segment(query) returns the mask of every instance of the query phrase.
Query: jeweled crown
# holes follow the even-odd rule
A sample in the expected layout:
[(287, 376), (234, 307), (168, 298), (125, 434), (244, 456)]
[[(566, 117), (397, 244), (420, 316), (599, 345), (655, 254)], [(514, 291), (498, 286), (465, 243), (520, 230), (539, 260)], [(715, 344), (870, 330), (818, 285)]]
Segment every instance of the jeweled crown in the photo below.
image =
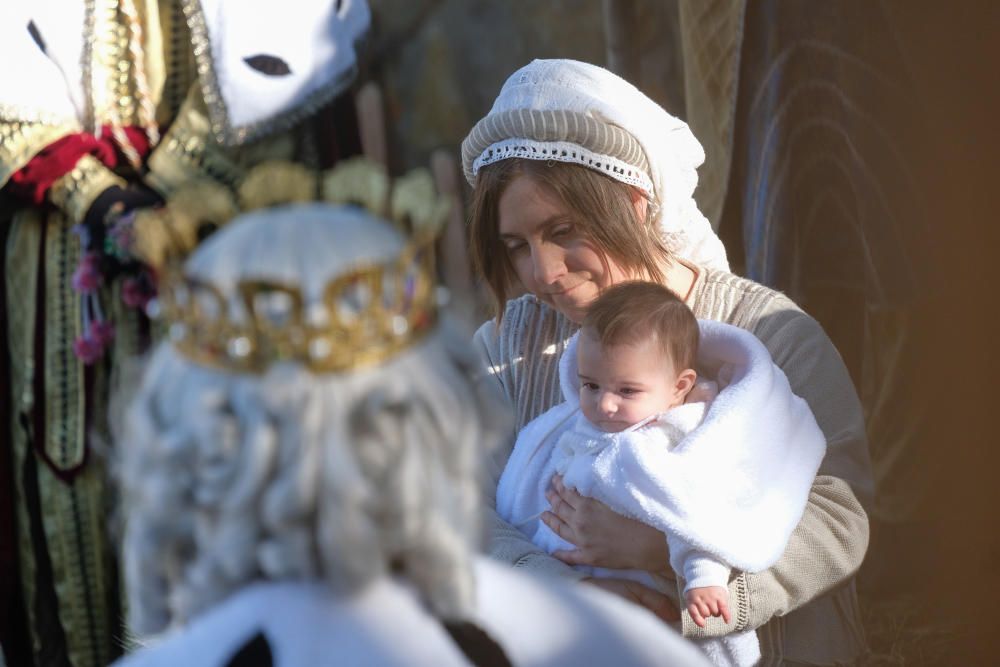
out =
[[(296, 362), (316, 373), (335, 373), (383, 362), (427, 335), (438, 318), (434, 244), (450, 205), (447, 199), (437, 195), (429, 173), (421, 169), (393, 182), (377, 164), (357, 158), (321, 175), (288, 163), (262, 165), (250, 173), (235, 197), (220, 185), (194, 184), (170, 197), (165, 209), (134, 221), (135, 249), (161, 271), (157, 307), (176, 350), (196, 363), (238, 373), (261, 373), (274, 363), (284, 361)], [(184, 273), (179, 261), (195, 244), (205, 225), (221, 226), (240, 211), (287, 203), (314, 201), (320, 201), (361, 206), (374, 215), (395, 224), (409, 239), (398, 256), (384, 262), (358, 265), (332, 278), (322, 290), (321, 309), (307, 308), (301, 286), (268, 280), (243, 280), (236, 285), (236, 295), (225, 295), (217, 286)], [(243, 313), (232, 312), (234, 299)]]

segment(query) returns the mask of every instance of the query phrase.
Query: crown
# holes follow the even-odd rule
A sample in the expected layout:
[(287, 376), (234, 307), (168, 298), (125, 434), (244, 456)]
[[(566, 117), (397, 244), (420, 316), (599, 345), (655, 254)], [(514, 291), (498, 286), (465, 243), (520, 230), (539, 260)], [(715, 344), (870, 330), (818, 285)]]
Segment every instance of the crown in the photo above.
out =
[[(194, 183), (173, 193), (164, 208), (137, 218), (133, 224), (133, 250), (160, 273), (155, 314), (166, 323), (171, 342), (182, 355), (201, 365), (238, 373), (260, 373), (278, 361), (296, 362), (315, 373), (335, 373), (381, 363), (426, 336), (438, 319), (434, 245), (450, 205), (446, 198), (437, 195), (429, 172), (420, 169), (393, 182), (380, 165), (356, 158), (321, 174), (287, 163), (263, 164), (250, 173), (236, 193), (214, 183)], [(197, 244), (207, 228), (222, 226), (241, 212), (294, 202), (318, 201), (358, 206), (392, 223), (410, 239), (397, 256), (384, 262), (358, 265), (332, 278), (324, 287), (319, 308), (307, 305), (300, 285), (260, 279), (239, 281), (230, 296), (209, 282), (184, 273), (180, 260)]]

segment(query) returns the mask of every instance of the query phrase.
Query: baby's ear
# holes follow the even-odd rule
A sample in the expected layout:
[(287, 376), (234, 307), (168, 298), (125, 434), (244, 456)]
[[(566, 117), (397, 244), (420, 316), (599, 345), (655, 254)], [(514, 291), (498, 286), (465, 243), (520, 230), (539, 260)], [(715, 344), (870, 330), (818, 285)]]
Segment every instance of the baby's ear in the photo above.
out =
[(675, 385), (675, 392), (678, 397), (685, 397), (694, 386), (697, 376), (696, 370), (690, 369), (684, 369), (678, 376)]

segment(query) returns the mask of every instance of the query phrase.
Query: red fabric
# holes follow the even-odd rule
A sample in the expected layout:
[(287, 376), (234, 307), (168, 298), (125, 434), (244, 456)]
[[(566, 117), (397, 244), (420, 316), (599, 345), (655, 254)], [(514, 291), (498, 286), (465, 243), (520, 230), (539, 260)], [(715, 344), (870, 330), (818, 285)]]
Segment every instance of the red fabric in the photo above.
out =
[[(9, 185), (12, 192), (39, 205), (44, 202), (47, 192), (57, 180), (71, 171), (83, 156), (92, 155), (109, 168), (113, 168), (118, 164), (121, 154), (113, 140), (109, 126), (104, 126), (100, 139), (89, 133), (81, 133), (65, 136), (55, 141), (40, 152), (23, 168), (11, 176)], [(124, 128), (126, 135), (141, 157), (147, 155), (150, 147), (145, 133), (139, 128), (129, 126)]]

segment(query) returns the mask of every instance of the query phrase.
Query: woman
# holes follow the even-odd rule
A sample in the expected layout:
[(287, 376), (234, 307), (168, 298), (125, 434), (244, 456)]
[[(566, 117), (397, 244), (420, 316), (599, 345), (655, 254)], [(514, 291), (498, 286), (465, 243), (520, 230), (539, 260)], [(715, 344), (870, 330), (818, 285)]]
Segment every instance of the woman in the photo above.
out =
[[(299, 204), (244, 215), (202, 243), (185, 265), (185, 280), (169, 275), (159, 294), (172, 337), (158, 346), (128, 407), (119, 443), (125, 520), (124, 557), (131, 629), (141, 637), (161, 634), (154, 645), (125, 659), (126, 665), (461, 665), (662, 664), (705, 665), (695, 650), (648, 614), (609, 595), (539, 581), (474, 555), (479, 513), (477, 480), (478, 449), (503, 430), (494, 396), (472, 380), (476, 357), (447, 322), (438, 322), (427, 236), (408, 243), (389, 223), (355, 207)], [(385, 201), (386, 190), (373, 186), (370, 192), (348, 192), (353, 201)]]
[[(734, 576), (730, 584), (735, 623), (711, 623), (702, 631), (683, 613), (684, 636), (714, 636), (757, 627), (765, 663), (841, 664), (856, 661), (865, 650), (852, 577), (863, 559), (868, 539), (868, 521), (861, 503), (871, 497), (871, 479), (860, 405), (841, 358), (817, 323), (781, 294), (729, 273), (724, 249), (691, 198), (704, 152), (685, 124), (670, 115), (627, 82), (601, 68), (573, 61), (534, 61), (508, 78), (489, 114), (475, 126), (461, 146), (465, 175), (474, 187), (470, 242), (474, 262), (496, 300), (497, 318), (478, 330), (475, 338), (492, 374), (514, 408), (517, 429), (559, 401), (558, 363), (566, 342), (578, 327), (589, 303), (601, 290), (626, 278), (660, 282), (682, 297), (699, 318), (718, 320), (747, 329), (761, 339), (798, 394), (807, 400), (828, 441), (827, 455), (813, 486), (808, 507), (781, 560), (766, 572)], [(567, 564), (643, 569), (660, 576), (670, 576), (664, 536), (564, 487), (556, 477), (544, 522), (578, 549), (557, 554), (558, 560), (538, 551), (514, 528), (492, 515), (490, 551), (494, 557), (528, 569), (581, 578)], [(659, 593), (628, 582), (593, 582), (647, 606), (669, 621), (677, 609)], [(498, 478), (510, 451), (510, 444), (495, 455), (494, 472)], [(529, 294), (507, 300), (519, 284)]]

